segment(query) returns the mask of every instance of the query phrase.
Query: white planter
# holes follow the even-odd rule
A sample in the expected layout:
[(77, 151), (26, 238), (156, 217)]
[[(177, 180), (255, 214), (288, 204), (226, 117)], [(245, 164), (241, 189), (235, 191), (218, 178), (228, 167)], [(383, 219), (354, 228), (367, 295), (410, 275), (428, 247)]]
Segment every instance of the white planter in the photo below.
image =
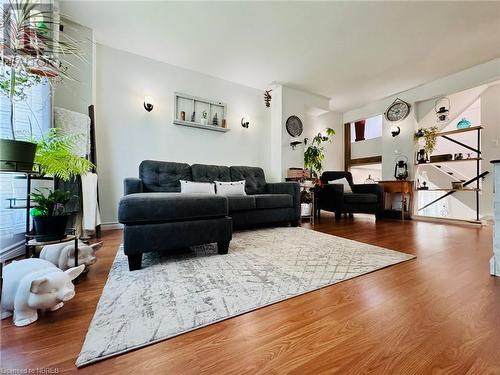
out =
[(201, 118), (200, 121), (201, 124), (203, 125), (207, 125), (207, 119), (205, 118)]
[(311, 216), (312, 212), (312, 203), (302, 203), (301, 206), (301, 215), (302, 217), (307, 216)]

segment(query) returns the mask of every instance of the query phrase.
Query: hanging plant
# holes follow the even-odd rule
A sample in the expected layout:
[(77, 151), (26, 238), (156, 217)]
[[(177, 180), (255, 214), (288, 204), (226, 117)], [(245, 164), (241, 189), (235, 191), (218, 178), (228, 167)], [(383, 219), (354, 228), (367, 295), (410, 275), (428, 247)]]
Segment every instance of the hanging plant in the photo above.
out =
[(425, 143), (423, 147), (424, 149), (429, 155), (435, 150), (437, 142), (437, 137), (439, 133), (437, 127), (431, 127), (429, 128), (421, 129), (423, 132), (423, 137), (425, 141)]
[[(322, 171), (322, 163), (325, 157), (323, 143), (327, 142), (328, 143), (332, 142), (333, 135), (335, 135), (335, 131), (330, 128), (326, 128), (326, 135), (323, 135), (320, 133), (313, 137), (311, 143), (306, 149), (304, 153), (304, 164), (305, 168), (310, 169), (313, 177), (318, 178)], [(305, 138), (304, 142), (307, 146), (308, 139), (309, 138)]]

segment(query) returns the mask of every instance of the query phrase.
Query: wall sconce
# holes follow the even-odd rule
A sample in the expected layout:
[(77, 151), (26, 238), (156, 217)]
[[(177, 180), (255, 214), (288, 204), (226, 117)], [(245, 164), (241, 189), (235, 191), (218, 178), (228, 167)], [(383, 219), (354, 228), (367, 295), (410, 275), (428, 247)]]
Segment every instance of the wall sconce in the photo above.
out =
[(249, 123), (248, 119), (245, 119), (245, 117), (242, 117), (241, 122), (242, 127), (247, 128), (249, 127)]
[(393, 137), (395, 137), (399, 135), (401, 131), (400, 127), (395, 125), (392, 125), (390, 129), (392, 136)]
[(153, 110), (154, 106), (153, 98), (150, 96), (145, 96), (144, 98), (144, 102), (143, 104), (146, 111), (150, 112)]

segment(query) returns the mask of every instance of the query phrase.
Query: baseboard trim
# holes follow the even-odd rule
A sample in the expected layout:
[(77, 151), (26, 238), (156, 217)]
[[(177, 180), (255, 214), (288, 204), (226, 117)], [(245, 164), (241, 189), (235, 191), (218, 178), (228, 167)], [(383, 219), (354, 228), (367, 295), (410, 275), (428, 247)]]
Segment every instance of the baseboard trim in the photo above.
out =
[(4, 251), (0, 254), (0, 262), (4, 263), (6, 261), (25, 255), (26, 249), (23, 241), (18, 244), (12, 246)]
[(484, 221), (481, 221), (461, 219), (443, 218), (426, 216), (416, 215), (412, 215), (413, 220), (438, 223), (445, 224), (459, 225), (466, 226), (484, 226), (488, 224)]
[(123, 224), (117, 223), (102, 223), (101, 226), (101, 230), (104, 231), (110, 230), (123, 229)]

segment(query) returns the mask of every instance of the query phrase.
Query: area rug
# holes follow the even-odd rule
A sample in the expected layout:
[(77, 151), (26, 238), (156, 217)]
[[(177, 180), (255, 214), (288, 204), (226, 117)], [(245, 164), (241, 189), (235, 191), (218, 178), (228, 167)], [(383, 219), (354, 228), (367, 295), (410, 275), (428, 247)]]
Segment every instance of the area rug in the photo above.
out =
[(167, 255), (152, 253), (144, 254), (142, 270), (129, 272), (127, 261), (122, 249), (118, 251), (76, 364), (79, 367), (164, 340), (186, 332), (345, 280), (414, 258), (414, 256), (298, 227), (287, 227), (235, 232), (227, 255), (218, 255), (215, 244), (195, 247)]

